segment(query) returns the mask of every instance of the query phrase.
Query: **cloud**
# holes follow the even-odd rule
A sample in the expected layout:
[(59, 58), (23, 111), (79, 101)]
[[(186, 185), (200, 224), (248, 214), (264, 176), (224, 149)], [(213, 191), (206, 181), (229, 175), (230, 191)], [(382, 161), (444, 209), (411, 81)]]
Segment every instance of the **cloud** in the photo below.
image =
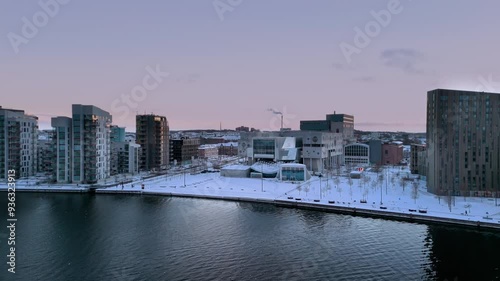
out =
[(381, 58), (386, 66), (391, 67), (398, 68), (409, 74), (421, 74), (424, 72), (420, 69), (418, 69), (416, 65), (424, 58), (423, 54), (416, 50), (412, 49), (407, 49), (402, 48), (398, 49), (388, 49), (381, 52)]

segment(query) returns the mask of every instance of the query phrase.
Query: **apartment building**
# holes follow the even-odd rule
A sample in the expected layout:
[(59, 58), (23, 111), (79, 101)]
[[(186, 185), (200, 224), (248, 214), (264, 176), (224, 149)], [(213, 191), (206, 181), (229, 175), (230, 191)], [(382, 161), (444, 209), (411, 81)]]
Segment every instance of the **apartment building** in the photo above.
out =
[(33, 176), (37, 171), (37, 163), (38, 117), (25, 114), (24, 110), (11, 109), (7, 109), (0, 107), (0, 179), (7, 179), (9, 170), (15, 170), (16, 178)]
[(492, 93), (439, 89), (427, 92), (427, 185), (430, 192), (442, 194), (490, 196), (495, 192), (499, 192), (500, 184), (500, 94)]
[(136, 115), (136, 143), (141, 146), (139, 161), (140, 170), (166, 169), (169, 165), (169, 129), (167, 117), (150, 114), (148, 115)]

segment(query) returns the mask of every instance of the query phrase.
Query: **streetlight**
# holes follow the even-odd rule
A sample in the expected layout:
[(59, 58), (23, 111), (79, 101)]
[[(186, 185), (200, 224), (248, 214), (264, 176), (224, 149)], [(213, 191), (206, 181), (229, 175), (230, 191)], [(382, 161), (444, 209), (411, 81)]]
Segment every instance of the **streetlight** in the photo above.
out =
[(320, 174), (319, 179), (320, 185), (319, 189), (320, 193), (320, 201), (321, 199), (321, 194), (322, 186), (321, 182), (322, 174)]
[(381, 199), (380, 204), (383, 205), (383, 199), (382, 201), (383, 192), (383, 188), (382, 187), (380, 188), (381, 192)]
[(183, 164), (183, 170), (182, 168), (183, 173), (184, 183), (184, 188), (186, 185), (186, 174), (185, 170), (186, 172), (186, 168)]
[(261, 163), (261, 192), (263, 192), (263, 184), (264, 172), (264, 168), (262, 160)]

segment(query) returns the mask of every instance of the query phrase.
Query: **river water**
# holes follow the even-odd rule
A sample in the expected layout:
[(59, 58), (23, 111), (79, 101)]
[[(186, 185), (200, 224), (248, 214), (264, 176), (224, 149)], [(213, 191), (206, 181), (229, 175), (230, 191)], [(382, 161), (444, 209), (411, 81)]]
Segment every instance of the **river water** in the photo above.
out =
[(152, 196), (17, 193), (16, 252), (16, 274), (7, 273), (7, 193), (0, 193), (0, 221), (6, 225), (0, 228), (0, 247), (4, 262), (0, 267), (0, 280), (260, 280), (500, 280), (500, 233), (459, 227), (420, 224), (276, 207), (272, 205), (223, 201)]

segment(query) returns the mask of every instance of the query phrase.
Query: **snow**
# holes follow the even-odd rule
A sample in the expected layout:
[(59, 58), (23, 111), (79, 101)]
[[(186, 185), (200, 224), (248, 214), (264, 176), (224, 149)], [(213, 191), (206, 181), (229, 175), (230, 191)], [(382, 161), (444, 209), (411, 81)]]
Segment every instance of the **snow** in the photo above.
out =
[[(412, 181), (406, 181), (404, 189), (398, 176), (406, 175), (407, 170), (401, 170), (397, 168), (390, 168), (379, 174), (372, 172), (364, 172), (365, 176), (360, 179), (350, 179), (346, 176), (333, 176), (313, 177), (309, 180), (300, 184), (296, 183), (282, 182), (276, 179), (230, 178), (221, 177), (217, 174), (186, 175), (184, 184), (184, 175), (179, 175), (146, 180), (132, 184), (124, 184), (123, 191), (140, 190), (142, 182), (145, 188), (143, 192), (201, 196), (250, 198), (272, 200), (289, 200), (288, 197), (301, 198), (301, 202), (328, 205), (328, 201), (336, 201), (336, 206), (355, 207), (359, 209), (373, 209), (380, 210), (381, 194), (383, 205), (387, 211), (408, 214), (410, 209), (427, 211), (426, 216), (457, 219), (467, 221), (500, 222), (500, 205), (496, 207), (494, 198), (455, 197), (450, 209), (445, 196), (439, 198), (433, 194), (426, 192), (425, 181), (418, 181), (418, 188), (415, 193)], [(381, 184), (376, 180), (380, 174), (384, 174), (384, 179)], [(109, 190), (122, 190), (121, 186), (106, 189)], [(359, 203), (364, 199), (368, 203)], [(417, 195), (412, 197), (412, 193)], [(385, 178), (389, 179), (386, 183)]]
[(250, 169), (250, 166), (246, 165), (240, 165), (234, 164), (232, 165), (228, 165), (224, 166), (221, 170), (246, 170)]
[(267, 174), (274, 174), (278, 172), (279, 168), (279, 164), (274, 163), (270, 163), (258, 162), (251, 166), (251, 169), (257, 172)]
[(227, 142), (223, 143), (217, 144), (218, 146), (222, 145), (223, 146), (229, 146), (238, 147), (238, 142)]
[[(392, 168), (387, 168), (378, 174), (371, 171), (365, 171), (360, 179), (352, 179), (346, 176), (350, 173), (345, 172), (343, 176), (328, 174), (320, 178), (316, 176), (305, 182), (298, 183), (282, 182), (276, 179), (234, 178), (222, 177), (217, 173), (168, 175), (142, 180), (139, 176), (131, 183), (100, 189), (100, 191), (117, 192), (141, 192), (141, 187), (144, 183), (144, 189), (141, 193), (151, 193), (155, 194), (204, 196), (212, 198), (225, 198), (229, 197), (254, 199), (271, 201), (278, 200), (285, 200), (294, 201), (299, 197), (301, 203), (308, 203), (318, 205), (330, 205), (328, 201), (335, 201), (335, 206), (343, 206), (352, 208), (381, 211), (380, 206), (387, 207), (382, 211), (410, 214), (410, 209), (416, 210), (419, 215), (434, 217), (455, 219), (474, 222), (500, 223), (500, 205), (495, 207), (495, 199), (491, 198), (464, 197), (454, 197), (454, 203), (448, 204), (445, 196), (438, 197), (426, 191), (425, 182), (421, 180), (414, 180), (406, 181), (403, 188), (401, 178), (407, 174), (408, 169)], [(23, 188), (18, 181), (16, 189), (30, 188), (49, 189), (75, 189), (77, 186), (65, 185), (49, 186), (42, 184), (35, 187), (27, 185)], [(427, 210), (426, 214), (418, 213), (419, 210)], [(0, 189), (6, 189), (6, 184), (1, 184)], [(378, 180), (380, 175), (384, 175), (382, 181)], [(364, 199), (368, 203), (360, 203)]]

